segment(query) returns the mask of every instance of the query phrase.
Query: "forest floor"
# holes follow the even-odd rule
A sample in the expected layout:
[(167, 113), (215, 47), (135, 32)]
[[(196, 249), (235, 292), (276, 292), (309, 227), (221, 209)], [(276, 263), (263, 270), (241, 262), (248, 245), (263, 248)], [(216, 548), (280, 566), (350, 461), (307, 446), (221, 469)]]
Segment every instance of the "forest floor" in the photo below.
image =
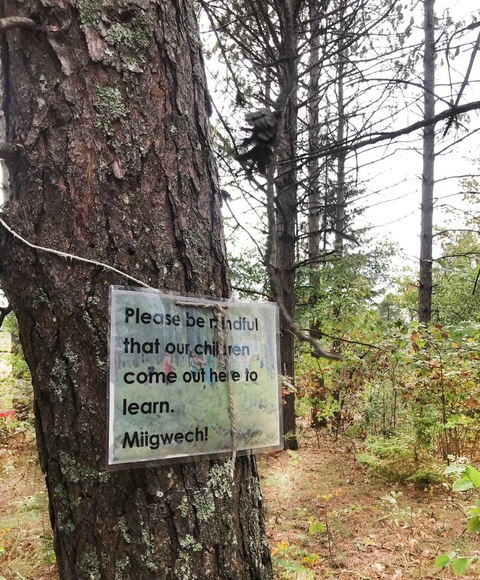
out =
[(36, 445), (32, 432), (20, 432), (0, 437), (0, 580), (58, 580), (53, 549), (52, 534), (49, 520), (45, 482), (36, 458)]
[[(451, 568), (441, 570), (435, 567), (434, 561), (437, 556), (457, 550), (460, 555), (480, 554), (480, 537), (474, 534), (464, 534), (466, 520), (460, 508), (473, 504), (473, 499), (457, 493), (450, 494), (443, 485), (430, 486), (426, 489), (419, 489), (412, 485), (392, 485), (370, 475), (355, 459), (356, 450), (350, 441), (336, 440), (309, 427), (306, 422), (299, 422), (300, 448), (297, 452), (287, 451), (260, 460), (259, 465), (266, 508), (267, 534), (273, 557), (277, 579), (308, 580), (327, 579), (352, 580), (356, 579), (371, 580), (383, 579), (394, 580), (443, 580), (457, 578)], [(479, 580), (480, 568), (473, 566), (460, 577), (464, 580)]]
[[(355, 460), (355, 450), (350, 442), (336, 441), (300, 423), (300, 451), (284, 452), (261, 458), (259, 464), (266, 509), (267, 532), (278, 580), (311, 580), (336, 578), (340, 580), (389, 580), (446, 579), (457, 578), (451, 570), (438, 570), (433, 563), (437, 555), (454, 550), (467, 554), (480, 551), (480, 538), (471, 534), (463, 535), (466, 521), (458, 506), (472, 504), (472, 498), (454, 497), (440, 485), (423, 490), (410, 486), (392, 486), (370, 476)], [(0, 580), (59, 580), (55, 568), (44, 481), (36, 460), (35, 443), (32, 437), (20, 433), (0, 442)], [(479, 572), (472, 569), (462, 576), (463, 580), (478, 580)]]

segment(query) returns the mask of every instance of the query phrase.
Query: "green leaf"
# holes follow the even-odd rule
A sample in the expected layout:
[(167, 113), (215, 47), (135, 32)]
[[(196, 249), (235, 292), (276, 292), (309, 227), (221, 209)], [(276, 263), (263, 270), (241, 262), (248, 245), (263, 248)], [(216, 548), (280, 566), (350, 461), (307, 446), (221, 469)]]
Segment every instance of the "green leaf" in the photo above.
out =
[(474, 485), (472, 481), (468, 479), (462, 479), (464, 478), (457, 480), (453, 483), (452, 490), (456, 492), (465, 491), (467, 491), (473, 489)]
[(472, 482), (474, 487), (476, 488), (480, 488), (480, 472), (477, 471), (473, 466), (469, 465), (468, 465), (465, 470), (465, 474), (469, 477)]
[(444, 554), (435, 558), (435, 566), (439, 568), (443, 568), (449, 564), (451, 559), (449, 555), (448, 554)]
[(480, 532), (480, 516), (476, 515), (467, 519), (467, 532)]
[(459, 467), (456, 465), (455, 464), (447, 466), (443, 472), (445, 475), (454, 473), (458, 474), (460, 471)]
[(453, 570), (456, 575), (460, 575), (462, 574), (467, 570), (471, 563), (470, 559), (466, 557), (460, 557), (456, 558), (451, 561), (451, 565)]
[(309, 527), (309, 534), (314, 535), (323, 532), (325, 528), (323, 522), (317, 521), (319, 522), (312, 523)]

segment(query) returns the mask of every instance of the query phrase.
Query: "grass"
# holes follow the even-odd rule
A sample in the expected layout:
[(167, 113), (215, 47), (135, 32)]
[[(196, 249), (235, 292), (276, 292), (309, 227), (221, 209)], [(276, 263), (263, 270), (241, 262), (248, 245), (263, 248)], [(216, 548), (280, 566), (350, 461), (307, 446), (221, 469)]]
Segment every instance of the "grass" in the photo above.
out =
[[(44, 479), (37, 461), (35, 439), (32, 418), (27, 411), (21, 421), (15, 412), (0, 416), (0, 580), (58, 580), (58, 575), (56, 571), (51, 528), (48, 515), (48, 503)], [(12, 411), (13, 407), (20, 402), (28, 407), (28, 402), (31, 398), (31, 385), (25, 380), (17, 380), (13, 378), (11, 365), (6, 357), (2, 356), (0, 360), (0, 411)]]
[(58, 578), (55, 568), (55, 558), (53, 550), (52, 533), (48, 517), (47, 497), (43, 478), (36, 461), (34, 440), (17, 431), (11, 435), (8, 446), (2, 445), (0, 451), (0, 578), (7, 580), (53, 580)]

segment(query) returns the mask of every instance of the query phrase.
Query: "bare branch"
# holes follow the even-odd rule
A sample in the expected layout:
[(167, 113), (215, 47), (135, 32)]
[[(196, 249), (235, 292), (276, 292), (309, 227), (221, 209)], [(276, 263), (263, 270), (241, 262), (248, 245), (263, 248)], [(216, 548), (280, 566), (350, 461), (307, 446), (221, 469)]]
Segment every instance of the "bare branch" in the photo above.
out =
[(416, 131), (425, 127), (430, 126), (447, 119), (470, 111), (480, 109), (480, 101), (475, 101), (465, 104), (451, 107), (430, 118), (422, 120), (395, 131), (388, 132), (374, 133), (369, 137), (355, 141), (350, 141), (345, 140), (342, 144), (322, 149), (312, 155), (305, 154), (297, 157), (297, 160), (304, 160), (310, 158), (321, 158), (336, 155), (346, 151), (355, 151), (359, 149), (385, 141), (392, 140), (396, 138)]
[(339, 336), (335, 336), (327, 334), (320, 330), (319, 332), (324, 336), (325, 336), (333, 340), (355, 345), (364, 346), (373, 349), (384, 351), (385, 349), (373, 344), (360, 341), (346, 339)]
[[(314, 338), (311, 335), (303, 333), (299, 326), (293, 321), (289, 314), (279, 293), (276, 282), (272, 281), (272, 288), (274, 297), (279, 307), (279, 309), (285, 321), (287, 330), (291, 332), (299, 342), (305, 342), (312, 346), (317, 355), (332, 360), (340, 360), (343, 358), (337, 353), (326, 351), (320, 343)], [(273, 265), (269, 267), (273, 270)]]
[(273, 299), (271, 295), (264, 292), (250, 289), (233, 285), (232, 284), (232, 289), (233, 289), (246, 294), (254, 295), (263, 297), (270, 301), (274, 300)]
[(8, 305), (5, 307), (0, 308), (0, 328), (1, 328), (5, 319), (8, 315), (13, 310), (11, 306), (12, 305)]
[(457, 228), (453, 229), (446, 229), (439, 231), (435, 232), (433, 235), (434, 237), (438, 237), (442, 236), (446, 234), (450, 234), (454, 232), (466, 232), (473, 233), (478, 235), (478, 229), (466, 228)]
[[(476, 43), (472, 51), (469, 64), (463, 81), (460, 89), (457, 96), (454, 106), (458, 106), (462, 95), (467, 85), (468, 85), (470, 76), (473, 66), (476, 55), (480, 47), (480, 32), (477, 38)], [(444, 137), (446, 136), (454, 120), (451, 116), (444, 131), (443, 136)]]

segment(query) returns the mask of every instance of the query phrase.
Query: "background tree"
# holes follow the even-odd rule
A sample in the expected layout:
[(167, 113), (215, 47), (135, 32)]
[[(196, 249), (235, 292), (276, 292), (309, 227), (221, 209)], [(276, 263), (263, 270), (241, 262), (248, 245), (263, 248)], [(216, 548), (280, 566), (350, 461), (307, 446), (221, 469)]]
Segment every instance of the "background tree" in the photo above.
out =
[[(429, 125), (423, 129), (423, 159), (422, 188), (420, 246), (419, 300), (418, 305), (418, 316), (420, 322), (429, 322), (431, 317), (432, 285), (433, 234), (434, 178), (435, 148), (435, 125)], [(424, 113), (425, 119), (433, 118), (435, 114), (435, 59), (436, 55), (435, 36), (435, 0), (424, 0), (424, 54), (423, 58), (424, 68)]]
[(480, 322), (480, 294), (475, 288), (475, 284), (478, 268), (477, 264), (480, 257), (480, 241), (478, 233), (471, 231), (447, 232), (441, 235), (441, 242), (442, 256), (436, 260), (433, 266), (433, 283), (434, 289), (432, 299), (432, 321), (447, 325), (458, 324), (465, 321)]
[[(109, 6), (95, 0), (60, 2), (25, 2), (6, 1), (3, 6), (3, 17), (23, 17), (24, 28), (10, 28), (4, 36), (5, 91), (4, 100), (7, 141), (18, 150), (18, 161), (10, 164), (10, 197), (4, 209), (0, 256), (4, 271), (4, 287), (19, 322), (23, 348), (32, 376), (40, 463), (46, 477), (58, 565), (61, 579), (119, 579), (271, 579), (271, 563), (264, 534), (260, 489), (253, 457), (237, 459), (234, 481), (230, 479), (230, 462), (204, 462), (106, 472), (108, 285), (129, 283), (127, 278), (101, 266), (106, 264), (130, 273), (149, 286), (179, 293), (224, 296), (229, 295), (216, 169), (213, 160), (207, 117), (209, 105), (193, 5), (186, 1), (152, 0), (139, 6), (123, 1)], [(96, 261), (97, 265), (64, 258), (27, 245), (5, 229), (5, 223), (33, 244)]]
[[(252, 0), (244, 5), (240, 2), (235, 4), (236, 12), (232, 19), (232, 4), (226, 3), (218, 6), (202, 3), (215, 30), (217, 42), (229, 71), (233, 71), (231, 81), (236, 85), (236, 102), (245, 104), (245, 94), (252, 92), (251, 99), (262, 109), (269, 108), (275, 110), (279, 121), (279, 129), (275, 144), (278, 157), (278, 169), (265, 184), (253, 177), (247, 150), (246, 168), (252, 183), (268, 198), (268, 191), (275, 191), (274, 230), (268, 233), (272, 236), (272, 271), (274, 270), (275, 284), (269, 289), (272, 296), (277, 294), (284, 307), (281, 311), (280, 362), (282, 375), (291, 383), (294, 375), (294, 337), (287, 321), (294, 319), (295, 305), (295, 283), (297, 188), (296, 152), (297, 148), (297, 125), (296, 78), (296, 29), (300, 4), (288, 2), (275, 2), (271, 4), (262, 0)], [(284, 430), (287, 435), (285, 445), (291, 449), (296, 449), (294, 396), (293, 392), (285, 391), (283, 408)], [(249, 73), (258, 81), (255, 86), (244, 91), (239, 87), (250, 86), (248, 75), (241, 68), (247, 59), (251, 62)], [(267, 272), (271, 270), (264, 250), (261, 260)], [(257, 192), (253, 192), (252, 198), (259, 197)]]

